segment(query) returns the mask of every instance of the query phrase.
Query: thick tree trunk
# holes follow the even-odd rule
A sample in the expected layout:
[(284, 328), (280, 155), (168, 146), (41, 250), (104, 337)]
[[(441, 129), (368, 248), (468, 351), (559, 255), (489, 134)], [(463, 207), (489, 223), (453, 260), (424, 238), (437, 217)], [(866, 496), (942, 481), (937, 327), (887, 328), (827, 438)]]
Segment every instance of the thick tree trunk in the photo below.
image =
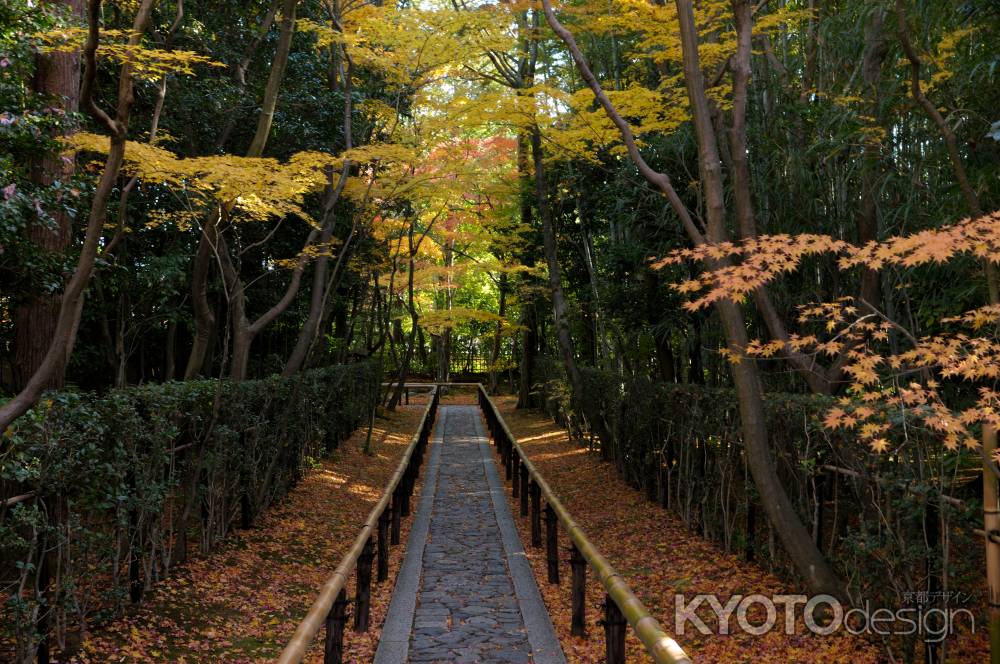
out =
[(286, 310), (297, 295), (307, 260), (304, 252), (313, 242), (319, 233), (315, 228), (309, 235), (290, 277), (289, 282), (281, 299), (262, 315), (251, 322), (247, 315), (246, 304), (246, 286), (231, 259), (228, 247), (223, 238), (219, 237), (219, 255), (223, 273), (229, 289), (229, 301), (233, 340), (230, 376), (235, 382), (248, 378), (251, 345), (256, 336)]
[[(258, 31), (254, 37), (247, 45), (240, 60), (232, 69), (234, 80), (238, 88), (239, 93), (242, 94), (246, 87), (246, 75), (253, 57), (260, 45), (264, 40), (272, 27), (277, 11), (283, 0), (274, 0), (262, 18)], [(231, 113), (223, 129), (219, 134), (215, 146), (215, 152), (222, 152), (232, 132), (240, 118), (240, 113)]]
[[(37, 369), (18, 394), (0, 407), (0, 431), (4, 430), (37, 402), (43, 391), (63, 369), (74, 344), (84, 302), (84, 294), (90, 280), (107, 216), (107, 206), (123, 162), (128, 125), (134, 99), (131, 66), (127, 63), (122, 66), (119, 81), (116, 112), (114, 119), (97, 106), (93, 98), (94, 82), (96, 75), (96, 55), (99, 39), (101, 0), (90, 0), (88, 7), (88, 37), (83, 51), (86, 70), (81, 93), (81, 105), (105, 128), (111, 133), (110, 145), (103, 172), (95, 189), (84, 240), (75, 270), (64, 291), (59, 312), (45, 356)], [(136, 13), (129, 42), (129, 46), (136, 46), (146, 30), (155, 0), (142, 0)]]
[[(339, 284), (338, 273), (344, 258), (347, 254), (355, 232), (353, 227), (351, 233), (341, 248), (334, 271), (334, 278), (328, 281), (329, 265), (329, 257), (325, 251), (316, 261), (310, 295), (310, 305), (306, 320), (301, 327), (295, 346), (282, 371), (283, 377), (290, 377), (302, 368), (319, 334), (321, 321), (326, 300)], [(332, 238), (334, 220), (331, 212), (330, 219), (324, 224), (319, 243), (327, 248)], [(340, 180), (341, 184), (346, 181), (346, 174)], [(349, 166), (349, 162), (345, 162), (345, 168)], [(337, 185), (341, 190), (343, 185)]]
[[(59, 294), (38, 292), (28, 295), (14, 310), (13, 368), (14, 390), (21, 390), (42, 365), (57, 324), (61, 303)], [(79, 104), (80, 70), (80, 58), (78, 53), (56, 52), (36, 55), (36, 69), (32, 87), (37, 94), (50, 99), (53, 106), (60, 108), (68, 114), (77, 112)], [(64, 254), (70, 245), (72, 237), (72, 219), (65, 212), (53, 210), (49, 212), (55, 223), (54, 228), (47, 222), (38, 219), (27, 227), (28, 239), (34, 247), (45, 253)], [(71, 178), (75, 170), (75, 160), (71, 153), (60, 155), (50, 155), (42, 157), (32, 164), (31, 177), (36, 184), (46, 186)], [(42, 5), (64, 5), (74, 17), (83, 17), (84, 0), (48, 0)], [(62, 387), (64, 380), (66, 357), (58, 365), (43, 388), (54, 389)]]
[[(215, 320), (208, 302), (207, 293), (212, 261), (216, 257), (220, 260), (220, 229), (215, 220), (209, 219), (203, 226), (192, 268), (192, 298), (195, 326), (193, 346), (185, 372), (185, 378), (193, 378), (202, 370)], [(265, 89), (255, 135), (246, 153), (246, 157), (258, 157), (262, 155), (271, 129), (281, 83), (283, 79), (294, 32), (297, 0), (282, 0), (282, 18), (281, 31)], [(245, 86), (245, 73), (252, 55), (268, 30), (274, 17), (275, 4), (265, 17), (260, 37), (251, 43), (235, 74), (241, 89)], [(249, 340), (234, 338), (234, 348), (249, 349)], [(231, 205), (227, 204), (220, 214), (213, 213), (213, 217), (227, 217)], [(225, 142), (225, 136), (221, 136), (220, 145)], [(244, 362), (236, 359), (233, 364)], [(238, 329), (233, 331), (242, 334)]]
[(184, 374), (184, 380), (194, 379), (202, 371), (216, 321), (208, 296), (208, 283), (214, 258), (217, 252), (219, 218), (206, 220), (199, 238), (199, 242), (193, 262), (191, 284), (192, 303), (194, 315), (194, 323), (193, 342)]
[(255, 134), (247, 153), (247, 157), (257, 157), (262, 155), (270, 134), (279, 93), (289, 57), (292, 39), (295, 31), (296, 15), (298, 0), (283, 0), (281, 15), (282, 19), (279, 38), (264, 94)]

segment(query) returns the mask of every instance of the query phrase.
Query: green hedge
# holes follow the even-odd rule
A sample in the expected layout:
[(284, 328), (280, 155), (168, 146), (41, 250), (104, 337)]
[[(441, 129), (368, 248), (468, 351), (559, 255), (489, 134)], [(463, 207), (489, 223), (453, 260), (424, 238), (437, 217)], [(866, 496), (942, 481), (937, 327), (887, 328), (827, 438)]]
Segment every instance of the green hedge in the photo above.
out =
[[(4, 433), (0, 457), (0, 596), (0, 651), (27, 657), (58, 624), (60, 639), (120, 612), (127, 602), (140, 601), (143, 592), (180, 562), (195, 543), (207, 553), (236, 525), (249, 526), (254, 516), (292, 488), (311, 459), (329, 453), (358, 426), (370, 410), (380, 376), (374, 362), (312, 370), (290, 379), (275, 378), (237, 383), (211, 380), (177, 382), (124, 389), (101, 395), (63, 392), (47, 394), (41, 404)], [(10, 504), (14, 496), (28, 497)]]
[[(896, 427), (893, 453), (874, 454), (848, 431), (826, 429), (821, 422), (834, 399), (797, 394), (768, 394), (765, 407), (772, 451), (781, 481), (801, 517), (848, 584), (853, 599), (879, 606), (903, 606), (918, 592), (943, 587), (978, 592), (984, 572), (981, 541), (971, 532), (982, 524), (978, 455), (973, 451), (947, 452), (934, 436), (911, 421), (903, 438), (902, 427)], [(612, 438), (604, 450), (574, 407), (559, 365), (550, 359), (540, 364), (547, 378), (542, 387), (545, 409), (582, 444), (599, 448), (604, 459), (614, 464), (625, 481), (683, 518), (691, 530), (716, 541), (726, 549), (758, 561), (790, 580), (796, 576), (769, 526), (744, 462), (737, 399), (733, 390), (664, 382), (584, 368), (584, 398), (598, 404)], [(965, 501), (964, 509), (938, 499), (942, 493)], [(831, 466), (847, 472), (835, 472), (823, 467)]]

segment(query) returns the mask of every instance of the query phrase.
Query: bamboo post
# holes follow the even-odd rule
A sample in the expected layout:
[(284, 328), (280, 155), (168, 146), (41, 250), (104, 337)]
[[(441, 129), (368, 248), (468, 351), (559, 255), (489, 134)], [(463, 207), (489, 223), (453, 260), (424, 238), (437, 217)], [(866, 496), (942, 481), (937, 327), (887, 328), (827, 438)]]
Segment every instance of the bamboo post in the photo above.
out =
[[(940, 539), (940, 517), (938, 507), (938, 501), (930, 496), (925, 505), (924, 516), (924, 529), (929, 546), (934, 547)], [(925, 558), (925, 568), (926, 584), (929, 609), (937, 608), (937, 597), (940, 591), (940, 580), (939, 571), (935, 565), (935, 558), (928, 553)], [(925, 664), (941, 664), (939, 644), (930, 638), (924, 638), (924, 658)], [(925, 616), (925, 623), (931, 623), (927, 630), (936, 630), (940, 628), (940, 620), (931, 614)]]
[(755, 554), (756, 509), (751, 496), (748, 496), (747, 501), (746, 526), (746, 534), (744, 552), (744, 557), (745, 561), (750, 562), (754, 560)]
[(606, 659), (607, 664), (625, 664), (625, 645), (627, 621), (619, 608), (610, 595), (606, 595), (604, 604), (605, 614), (603, 625), (605, 629)]
[(815, 543), (818, 550), (823, 551), (823, 531), (825, 516), (826, 480), (827, 476), (825, 472), (821, 472), (816, 477), (816, 488), (815, 488), (817, 504), (816, 509), (816, 522), (814, 526)]
[[(141, 557), (139, 539), (138, 509), (132, 505), (128, 512), (128, 525), (129, 547), (128, 566), (130, 602), (137, 605), (142, 600), (143, 592), (143, 585), (140, 575)], [(136, 489), (135, 474), (130, 470), (128, 474), (128, 483), (131, 493), (134, 495)]]
[(372, 538), (369, 536), (358, 559), (356, 572), (357, 576), (356, 595), (356, 604), (354, 620), (354, 628), (356, 632), (367, 632), (369, 628), (370, 618), (371, 588), (372, 564), (374, 556)]
[(378, 520), (377, 564), (377, 581), (380, 583), (388, 579), (389, 559), (389, 544), (388, 540), (389, 522), (389, 514), (383, 511)]
[(410, 479), (410, 468), (412, 467), (412, 463), (407, 465), (407, 467), (400, 481), (400, 513), (402, 517), (410, 517), (410, 496), (411, 492)]
[[(240, 522), (240, 526), (242, 530), (247, 530), (251, 528), (253, 518), (248, 473), (245, 468), (241, 473), (240, 485), (241, 489), (240, 500), (241, 517)], [(239, 439), (240, 449), (247, 449), (246, 430), (240, 432)]]
[(510, 481), (512, 477), (514, 460), (513, 445), (512, 441), (505, 441), (505, 448), (504, 452), (505, 456), (505, 477), (506, 481)]
[(51, 580), (50, 555), (47, 549), (45, 536), (41, 533), (36, 536), (36, 540), (39, 544), (38, 549), (39, 560), (38, 577), (38, 586), (39, 592), (44, 602), (39, 608), (35, 622), (35, 628), (38, 640), (36, 648), (36, 659), (39, 664), (48, 664), (50, 660), (50, 635), (51, 625), (50, 616), (54, 607), (51, 598), (50, 586)]
[(521, 484), (520, 480), (521, 470), (521, 462), (519, 456), (515, 454), (512, 466), (513, 469), (511, 481), (512, 489), (512, 497), (517, 499), (520, 495), (520, 488)]
[(393, 492), (391, 507), (391, 526), (390, 543), (393, 545), (399, 545), (401, 532), (401, 513), (400, 500), (401, 488), (397, 485)]
[(570, 555), (570, 562), (572, 573), (571, 598), (572, 611), (571, 626), (571, 635), (585, 637), (587, 632), (586, 627), (586, 611), (585, 602), (586, 572), (587, 562), (575, 544), (571, 544)]
[(252, 518), (250, 498), (247, 490), (245, 487), (241, 493), (240, 501), (241, 505), (241, 522), (240, 526), (242, 530), (247, 530), (251, 528), (252, 522)]
[(541, 547), (541, 527), (540, 488), (533, 479), (530, 486), (531, 502), (531, 546), (535, 548)]
[(529, 474), (526, 467), (522, 468), (520, 480), (520, 516), (525, 518), (528, 514), (529, 484)]
[(343, 664), (343, 648), (344, 630), (346, 622), (346, 608), (348, 604), (346, 589), (341, 589), (326, 618), (326, 635), (324, 653), (324, 664)]
[(558, 525), (556, 513), (551, 506), (547, 504), (545, 510), (546, 535), (547, 557), (547, 574), (549, 583), (558, 585), (560, 581), (559, 576), (558, 535)]
[(992, 426), (984, 425), (982, 453), (983, 457), (983, 502), (986, 555), (986, 564), (990, 629), (990, 664), (1000, 664), (1000, 546), (992, 536), (1000, 532), (1000, 491), (994, 469), (996, 465), (992, 460), (993, 453), (997, 448), (997, 431)]

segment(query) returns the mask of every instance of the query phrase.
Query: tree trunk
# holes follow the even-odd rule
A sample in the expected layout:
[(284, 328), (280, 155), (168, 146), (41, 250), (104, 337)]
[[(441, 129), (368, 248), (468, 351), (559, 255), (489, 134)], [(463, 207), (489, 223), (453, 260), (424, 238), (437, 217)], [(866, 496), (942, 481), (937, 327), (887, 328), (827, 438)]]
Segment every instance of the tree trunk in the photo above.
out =
[(667, 382), (676, 382), (676, 377), (674, 365), (675, 360), (669, 334), (665, 328), (665, 322), (661, 313), (657, 296), (660, 288), (659, 280), (656, 272), (647, 268), (643, 275), (646, 294), (646, 315), (656, 349), (657, 371), (660, 380)]
[(271, 131), (278, 96), (288, 61), (292, 39), (294, 35), (298, 0), (283, 0), (281, 15), (282, 20), (279, 38), (266, 85), (260, 113), (255, 133), (246, 156), (255, 157), (262, 155)]
[[(796, 512), (777, 475), (770, 449), (763, 402), (763, 391), (757, 366), (751, 359), (732, 364), (731, 370), (740, 407), (741, 424), (747, 461), (766, 512), (795, 566), (814, 592), (845, 598), (844, 586), (821, 553)], [(719, 243), (727, 240), (725, 229), (726, 210), (721, 165), (698, 58), (698, 35), (690, 0), (676, 0), (684, 60), (684, 71), (699, 150), (699, 170), (703, 186), (709, 242)], [(730, 351), (741, 357), (748, 344), (745, 318), (739, 306), (728, 299), (715, 305), (722, 321)], [(751, 6), (747, 0), (733, 0), (739, 42), (738, 53), (734, 58), (734, 78), (749, 74), (751, 27)]]
[[(324, 203), (323, 230), (320, 240), (322, 251), (314, 269), (309, 312), (297, 338), (295, 347), (282, 372), (283, 376), (288, 377), (297, 372), (304, 364), (318, 336), (326, 302), (339, 285), (339, 271), (349, 251), (357, 229), (356, 221), (338, 254), (333, 277), (328, 284), (327, 277), (329, 263), (328, 248), (333, 235), (335, 220), (334, 212), (350, 173), (351, 162), (345, 158), (336, 186), (330, 189)], [(350, 150), (353, 146), (352, 65), (345, 52), (337, 63), (344, 85), (344, 105), (343, 116), (344, 150)], [(336, 77), (330, 81), (331, 88), (336, 89)]]
[(495, 329), (489, 367), (489, 393), (495, 395), (499, 393), (498, 380), (498, 373), (497, 365), (500, 357), (502, 346), (502, 341), (503, 319), (506, 315), (506, 299), (509, 279), (506, 272), (501, 272), (498, 281), (499, 300), (498, 307), (498, 316), (502, 319), (497, 321)]
[(535, 304), (531, 301), (521, 304), (521, 311), (520, 324), (522, 328), (517, 409), (535, 408), (538, 404), (533, 392), (535, 379), (535, 366), (538, 353), (538, 331)]
[(537, 126), (533, 126), (531, 133), (531, 145), (535, 171), (535, 183), (538, 211), (543, 226), (544, 250), (549, 276), (548, 278), (553, 307), (554, 322), (561, 358), (570, 384), (574, 405), (586, 418), (592, 432), (596, 434), (602, 445), (602, 449), (609, 450), (612, 442), (602, 414), (596, 406), (597, 402), (585, 394), (582, 375), (577, 364), (570, 332), (566, 302), (561, 282), (561, 270), (558, 262), (557, 247), (557, 240), (548, 199), (548, 187), (545, 175), (540, 132)]
[(217, 251), (218, 235), (220, 219), (208, 219), (203, 226), (192, 268), (191, 289), (194, 317), (193, 341), (184, 375), (184, 380), (191, 380), (198, 376), (203, 368), (216, 320), (208, 299), (208, 282), (214, 257)]
[(398, 370), (396, 385), (387, 407), (388, 411), (393, 411), (400, 401), (405, 388), (405, 384), (408, 379), (414, 348), (418, 326), (418, 316), (416, 311), (414, 295), (414, 261), (416, 250), (413, 242), (415, 219), (411, 219), (407, 237), (408, 243), (408, 280), (407, 284), (408, 300), (408, 307), (411, 320), (411, 329), (409, 334), (405, 351)]
[[(537, 407), (537, 400), (533, 394), (535, 379), (535, 368), (538, 351), (539, 337), (534, 298), (530, 293), (532, 277), (522, 276), (523, 292), (521, 308), (520, 325), (522, 329), (521, 338), (521, 350), (517, 408), (521, 409)], [(528, 166), (528, 141), (525, 131), (518, 133), (517, 154), (518, 178), (521, 186), (520, 197), (520, 220), (523, 227), (528, 228), (533, 227), (532, 206), (529, 194), (531, 182)], [(533, 264), (535, 256), (524, 255), (520, 258), (523, 265)]]
[[(99, 32), (100, 0), (90, 0), (88, 7), (88, 38), (83, 50), (86, 73), (81, 90), (81, 105), (111, 134), (110, 145), (103, 172), (95, 189), (84, 240), (75, 270), (64, 290), (58, 315), (45, 356), (34, 373), (17, 395), (0, 407), (0, 431), (4, 430), (37, 402), (43, 391), (64, 368), (73, 346), (84, 303), (84, 293), (90, 280), (107, 216), (107, 206), (123, 162), (128, 125), (134, 100), (133, 91), (132, 68), (128, 62), (122, 65), (119, 81), (116, 112), (114, 119), (98, 107), (93, 98)], [(134, 47), (138, 44), (146, 30), (155, 0), (142, 0), (136, 13), (128, 45)]]
[[(42, 365), (57, 324), (60, 307), (60, 296), (55, 293), (31, 293), (14, 310), (13, 368), (14, 390), (21, 390)], [(38, 53), (32, 88), (37, 94), (51, 99), (51, 104), (69, 114), (77, 112), (79, 104), (80, 68), (79, 53), (73, 52)], [(64, 254), (70, 245), (72, 237), (72, 219), (64, 211), (51, 211), (55, 227), (41, 220), (30, 223), (27, 229), (28, 240), (36, 248), (44, 253)], [(39, 158), (31, 165), (31, 180), (44, 187), (71, 178), (75, 170), (75, 159), (71, 153), (60, 155), (49, 155)], [(58, 389), (64, 385), (66, 357), (59, 362), (43, 389)], [(84, 0), (48, 0), (41, 5), (64, 5), (73, 16), (83, 18)]]
[[(708, 236), (703, 235), (666, 174), (655, 171), (646, 163), (638, 149), (631, 128), (610, 101), (591, 71), (573, 37), (556, 19), (549, 0), (541, 0), (549, 24), (569, 48), (578, 70), (613, 123), (618, 127), (630, 156), (642, 175), (668, 198), (682, 225), (694, 244), (725, 241), (726, 212), (719, 153), (698, 57), (698, 34), (690, 0), (675, 0), (681, 37), (685, 77), (699, 152), (699, 163)], [(741, 425), (748, 463), (764, 507), (789, 556), (812, 592), (829, 594), (845, 599), (844, 587), (814, 543), (781, 485), (774, 466), (764, 417), (763, 394), (756, 363), (745, 360), (731, 367), (740, 409)], [(715, 305), (722, 321), (730, 352), (742, 356), (747, 345), (746, 322), (740, 307), (726, 299)], [(749, 25), (750, 9), (746, 0), (733, 0), (739, 35), (739, 48), (744, 51), (749, 45)]]
[[(203, 226), (192, 268), (192, 298), (195, 326), (193, 346), (185, 372), (186, 380), (195, 377), (202, 370), (211, 335), (211, 330), (215, 323), (207, 297), (208, 281), (211, 271), (212, 258), (219, 253), (220, 229), (217, 222), (218, 217), (227, 217), (232, 204), (226, 204), (220, 214), (212, 213), (216, 220), (209, 219)], [(297, 0), (283, 0), (281, 31), (265, 90), (255, 135), (246, 153), (246, 157), (259, 157), (263, 153), (271, 128), (281, 82), (284, 76), (294, 31)], [(252, 42), (235, 72), (240, 89), (245, 88), (245, 73), (251, 57), (273, 21), (275, 5), (265, 17), (260, 38)], [(234, 347), (248, 345), (234, 339)], [(225, 136), (221, 136), (220, 144), (225, 142)]]
[[(880, 145), (872, 140), (866, 140), (862, 149), (861, 201), (857, 225), (858, 244), (862, 246), (878, 239), (878, 227), (879, 223), (877, 199), (878, 195), (880, 170)], [(870, 21), (866, 28), (866, 46), (862, 63), (862, 74), (866, 97), (870, 100), (868, 114), (873, 118), (877, 118), (880, 104), (880, 82), (882, 67), (888, 52), (884, 32), (884, 10), (879, 6), (872, 11)], [(875, 307), (881, 302), (881, 276), (878, 270), (864, 269), (861, 276), (860, 297)]]
[[(437, 380), (441, 382), (449, 382), (453, 340), (453, 332), (450, 326), (441, 331), (438, 357)], [(453, 308), (453, 287), (450, 268), (454, 266), (454, 239), (446, 238), (443, 247), (443, 261), (446, 272), (445, 281), (444, 303), (446, 312)]]

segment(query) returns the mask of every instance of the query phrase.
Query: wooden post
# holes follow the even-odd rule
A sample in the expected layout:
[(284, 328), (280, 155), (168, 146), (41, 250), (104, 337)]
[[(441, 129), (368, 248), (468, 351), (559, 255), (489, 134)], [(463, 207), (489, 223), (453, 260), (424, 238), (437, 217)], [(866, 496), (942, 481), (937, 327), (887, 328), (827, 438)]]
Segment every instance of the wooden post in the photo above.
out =
[(378, 520), (377, 564), (377, 581), (380, 583), (388, 579), (389, 559), (389, 544), (388, 540), (389, 522), (389, 514), (384, 510)]
[(393, 493), (393, 497), (391, 503), (391, 528), (390, 543), (397, 546), (400, 542), (401, 528), (400, 488), (398, 484)]
[[(939, 543), (940, 537), (940, 516), (938, 508), (938, 501), (933, 497), (928, 497), (925, 505), (924, 518), (924, 528), (928, 544), (932, 547)], [(935, 557), (926, 554), (925, 561), (925, 572), (928, 601), (927, 608), (937, 608), (939, 594), (941, 589), (940, 573), (935, 564)], [(925, 664), (937, 664), (941, 663), (940, 650), (940, 643), (925, 637), (924, 642), (924, 658)], [(941, 621), (933, 614), (925, 618), (925, 623), (932, 623), (928, 628), (928, 633), (940, 633), (935, 630), (941, 629)]]
[(50, 618), (54, 608), (50, 587), (51, 579), (50, 554), (47, 550), (47, 543), (44, 535), (38, 534), (35, 539), (39, 543), (38, 550), (39, 559), (38, 578), (38, 587), (44, 604), (39, 608), (35, 623), (35, 628), (38, 640), (36, 651), (36, 661), (40, 664), (50, 664), (50, 637), (51, 623)]
[[(253, 518), (250, 491), (250, 481), (248, 476), (248, 472), (245, 468), (240, 474), (240, 486), (241, 490), (240, 497), (240, 529), (247, 530), (251, 528)], [(248, 449), (247, 430), (245, 429), (239, 432), (239, 449)]]
[(540, 488), (536, 482), (532, 481), (530, 485), (531, 503), (531, 543), (532, 547), (537, 548), (541, 547), (541, 520), (540, 497)]
[(241, 501), (241, 529), (246, 530), (250, 529), (252, 524), (252, 513), (250, 499), (248, 491), (245, 487), (241, 494), (240, 503)]
[(402, 517), (408, 517), (410, 514), (410, 497), (412, 489), (410, 485), (410, 468), (413, 464), (409, 464), (404, 472), (403, 476), (400, 481), (400, 489), (401, 507), (400, 511)]
[(755, 551), (756, 509), (751, 495), (747, 502), (746, 527), (746, 538), (744, 550), (744, 558), (746, 562), (754, 561)]
[(558, 585), (560, 581), (559, 575), (558, 530), (557, 517), (551, 506), (547, 504), (545, 510), (546, 536), (547, 558), (547, 574), (549, 583)]
[(826, 481), (827, 477), (825, 472), (820, 472), (816, 478), (816, 498), (817, 502), (815, 514), (816, 523), (814, 525), (815, 543), (818, 550), (823, 551), (823, 529), (825, 517)]
[[(138, 510), (134, 506), (129, 509), (128, 516), (128, 531), (129, 543), (128, 566), (130, 602), (137, 605), (141, 600), (143, 595), (143, 584), (140, 576), (141, 556), (141, 546), (138, 540), (140, 536), (138, 520)], [(128, 474), (128, 483), (131, 493), (135, 495), (135, 477), (131, 469)]]
[(625, 644), (627, 623), (621, 611), (609, 594), (605, 596), (605, 617), (603, 622), (605, 630), (606, 652), (606, 664), (625, 664)]
[(585, 605), (586, 571), (587, 563), (575, 544), (571, 544), (570, 555), (570, 562), (572, 573), (571, 596), (572, 613), (571, 624), (571, 635), (585, 637), (587, 632), (586, 627), (586, 609)]
[(517, 499), (520, 495), (520, 488), (521, 484), (520, 480), (521, 470), (521, 461), (518, 455), (515, 455), (513, 461), (513, 470), (511, 482), (512, 486), (512, 497)]
[(343, 664), (343, 645), (344, 629), (346, 621), (346, 608), (348, 604), (346, 589), (341, 589), (326, 619), (326, 635), (324, 653), (324, 664)]
[(989, 610), (990, 660), (991, 664), (1000, 664), (1000, 546), (993, 536), (1000, 531), (1000, 488), (994, 472), (996, 465), (992, 458), (993, 453), (997, 448), (997, 430), (992, 426), (983, 426), (983, 442), (982, 446), (983, 464), (983, 511), (986, 553), (987, 598)]
[(525, 518), (528, 514), (529, 484), (529, 474), (526, 465), (522, 464), (520, 476), (520, 516)]
[(510, 481), (512, 477), (514, 460), (513, 444), (512, 441), (506, 441), (504, 455), (505, 453), (505, 480)]
[(354, 628), (356, 632), (367, 632), (369, 628), (370, 618), (371, 588), (372, 566), (374, 555), (372, 538), (370, 536), (365, 544), (357, 562), (356, 606), (354, 620)]

